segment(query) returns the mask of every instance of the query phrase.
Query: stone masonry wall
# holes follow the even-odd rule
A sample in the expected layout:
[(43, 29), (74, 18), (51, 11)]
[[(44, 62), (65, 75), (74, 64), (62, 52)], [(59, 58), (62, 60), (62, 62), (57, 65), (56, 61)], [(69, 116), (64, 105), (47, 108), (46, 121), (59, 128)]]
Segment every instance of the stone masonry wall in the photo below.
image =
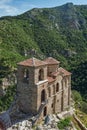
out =
[(42, 69), (43, 69), (44, 73), (44, 79), (42, 80), (47, 80), (47, 66), (40, 66), (42, 67), (37, 67), (35, 70), (34, 74), (35, 82), (34, 81), (35, 84), (39, 82), (38, 78), (39, 74), (39, 70)]
[[(28, 112), (36, 113), (37, 103), (37, 90), (34, 83), (34, 69), (32, 68), (23, 67), (19, 67), (18, 72), (18, 79), (17, 90), (18, 98), (19, 106), (20, 110), (21, 110), (27, 113)], [(29, 73), (29, 77), (28, 81), (25, 81), (24, 83), (24, 78), (23, 80), (24, 76), (24, 72), (23, 74), (24, 69), (28, 69)]]
[[(70, 79), (71, 80), (69, 76), (58, 75), (55, 80), (51, 83), (48, 83), (47, 74), (48, 72), (50, 76), (50, 72), (57, 72), (59, 65), (48, 65), (48, 69), (46, 65), (42, 65), (44, 66), (36, 67), (24, 67), (22, 66), (18, 67), (18, 73), (17, 77), (18, 81), (17, 87), (17, 91), (19, 106), (20, 109), (25, 112), (28, 113), (36, 114), (38, 111), (41, 105), (41, 94), (44, 89), (45, 93), (45, 102), (47, 99), (48, 103), (46, 104), (47, 110), (47, 114), (57, 113), (62, 111), (66, 109), (69, 105), (70, 103), (70, 99), (71, 93), (70, 95), (71, 87), (70, 85), (71, 83)], [(24, 82), (24, 69), (27, 69), (29, 73), (29, 78), (28, 76), (27, 82)], [(40, 69), (42, 69), (44, 73), (43, 74), (43, 80), (41, 81), (39, 81), (39, 73)], [(44, 108), (41, 116), (43, 117)]]
[(50, 75), (50, 73), (54, 72), (58, 72), (57, 71), (59, 67), (58, 65), (48, 65), (48, 75)]

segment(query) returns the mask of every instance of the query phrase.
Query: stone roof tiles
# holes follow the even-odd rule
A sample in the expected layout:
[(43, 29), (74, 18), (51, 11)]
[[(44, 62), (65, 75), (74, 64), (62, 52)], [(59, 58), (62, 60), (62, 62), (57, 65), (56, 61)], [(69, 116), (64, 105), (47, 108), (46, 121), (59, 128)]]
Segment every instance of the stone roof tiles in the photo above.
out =
[(47, 80), (48, 78), (48, 83), (54, 82), (56, 80), (52, 77), (49, 77), (48, 75)]
[(35, 67), (45, 65), (47, 65), (47, 63), (43, 61), (37, 59), (33, 57), (33, 58), (28, 59), (18, 63), (18, 65), (26, 66)]
[(44, 61), (48, 63), (46, 64), (59, 64), (60, 62), (55, 59), (51, 57), (46, 58)]
[(61, 66), (58, 70), (59, 72), (63, 74), (63, 76), (67, 76), (72, 74), (63, 68)]
[(59, 73), (60, 75), (60, 72), (58, 70), (57, 72), (53, 72), (51, 75), (56, 77)]

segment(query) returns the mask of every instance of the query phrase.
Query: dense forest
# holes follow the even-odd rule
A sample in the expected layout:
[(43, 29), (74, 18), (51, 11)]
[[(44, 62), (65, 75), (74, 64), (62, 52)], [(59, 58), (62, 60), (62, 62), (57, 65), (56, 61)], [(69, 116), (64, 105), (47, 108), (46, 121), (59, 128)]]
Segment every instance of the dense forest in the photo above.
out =
[(43, 8), (41, 9), (35, 8), (18, 16), (10, 17), (12, 16), (5, 17), (1, 17), (0, 20), (0, 84), (2, 81), (2, 79), (15, 70), (16, 66), (16, 63), (24, 59), (29, 57), (34, 56), (38, 58), (43, 59), (46, 57), (51, 56), (55, 58), (61, 62), (62, 66), (63, 66), (67, 69), (72, 72), (72, 89), (75, 89), (79, 91), (86, 100), (87, 98), (87, 86), (86, 88), (87, 82), (87, 5), (73, 5), (72, 3), (68, 3), (66, 4), (58, 7), (50, 8)]

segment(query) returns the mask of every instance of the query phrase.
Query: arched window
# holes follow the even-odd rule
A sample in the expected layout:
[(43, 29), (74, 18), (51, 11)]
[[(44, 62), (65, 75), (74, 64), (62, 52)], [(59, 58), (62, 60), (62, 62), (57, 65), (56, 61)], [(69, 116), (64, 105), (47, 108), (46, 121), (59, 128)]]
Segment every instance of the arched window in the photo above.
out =
[(60, 91), (59, 90), (59, 83), (57, 83), (56, 86), (56, 92)]
[(44, 79), (44, 73), (43, 69), (40, 69), (39, 71), (39, 75), (38, 80), (40, 81)]
[(44, 102), (46, 97), (45, 90), (43, 89), (41, 93), (41, 102)]
[(29, 70), (28, 69), (24, 69), (24, 75), (23, 76), (24, 82), (28, 82), (29, 80)]

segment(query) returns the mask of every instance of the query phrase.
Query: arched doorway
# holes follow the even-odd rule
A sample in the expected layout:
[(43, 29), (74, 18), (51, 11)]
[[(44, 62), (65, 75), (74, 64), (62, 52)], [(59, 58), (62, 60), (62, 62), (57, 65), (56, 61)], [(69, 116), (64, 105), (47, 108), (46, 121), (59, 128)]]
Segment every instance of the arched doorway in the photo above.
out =
[(46, 90), (42, 90), (41, 95), (41, 102), (44, 102), (45, 100), (45, 94), (46, 96), (45, 91)]
[(47, 114), (47, 107), (45, 107), (43, 113), (44, 118)]

